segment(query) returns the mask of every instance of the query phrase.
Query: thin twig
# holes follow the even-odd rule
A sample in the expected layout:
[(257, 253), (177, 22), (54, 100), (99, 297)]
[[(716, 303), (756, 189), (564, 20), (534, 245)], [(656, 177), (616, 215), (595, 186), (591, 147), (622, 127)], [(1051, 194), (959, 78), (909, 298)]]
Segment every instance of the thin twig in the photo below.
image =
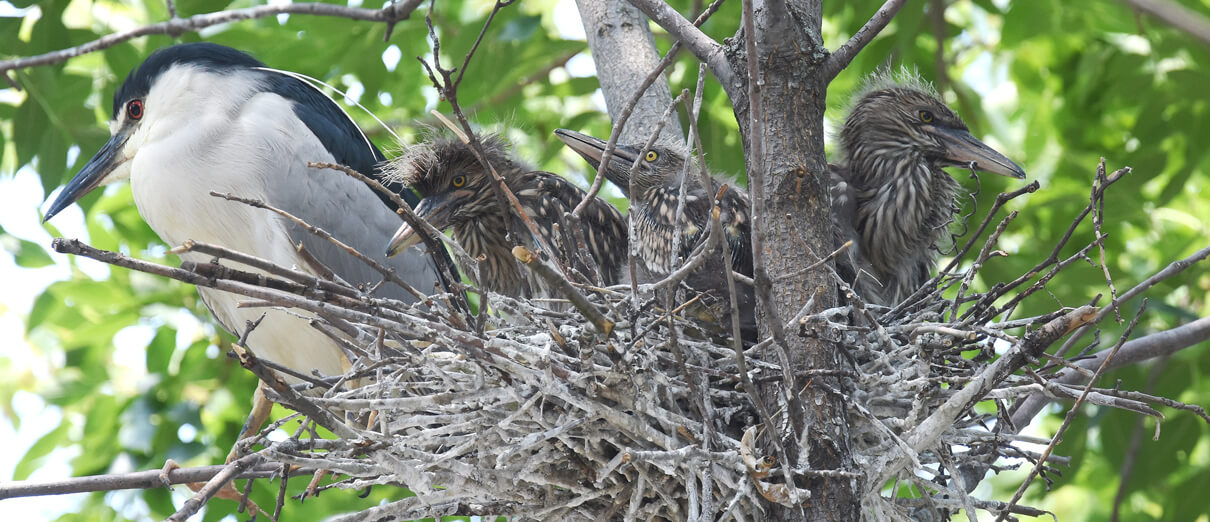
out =
[(300, 3), (268, 5), (195, 15), (188, 18), (174, 18), (170, 20), (108, 35), (74, 47), (29, 57), (0, 61), (0, 73), (16, 69), (60, 63), (81, 55), (109, 48), (120, 43), (142, 36), (162, 34), (170, 35), (196, 31), (216, 25), (263, 18), (284, 14), (311, 15), (387, 23), (391, 25), (409, 18), (412, 12), (420, 4), (420, 0), (407, 0), (396, 4), (392, 4), (380, 9), (369, 9), (319, 3)]
[[(822, 68), (825, 82), (829, 82), (838, 75), (867, 44), (871, 42), (876, 35), (880, 33), (908, 0), (887, 0), (870, 19), (847, 41), (830, 55)], [(939, 40), (938, 45), (942, 44)]]

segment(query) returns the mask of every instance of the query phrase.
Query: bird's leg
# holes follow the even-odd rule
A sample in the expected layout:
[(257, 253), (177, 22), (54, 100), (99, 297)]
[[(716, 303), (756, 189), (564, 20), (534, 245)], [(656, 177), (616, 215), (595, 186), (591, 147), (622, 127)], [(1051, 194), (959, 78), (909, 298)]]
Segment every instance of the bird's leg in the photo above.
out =
[(232, 448), (227, 457), (226, 462), (229, 463), (238, 457), (239, 442), (250, 437), (260, 430), (268, 418), (272, 408), (273, 404), (267, 397), (264, 392), (264, 384), (259, 382), (254, 393), (253, 407), (248, 418), (245, 422), (237, 439), (236, 445)]
[[(241, 441), (252, 436), (263, 426), (271, 411), (273, 403), (268, 399), (263, 391), (263, 382), (256, 387), (253, 407), (238, 437), (235, 445), (228, 454), (225, 463), (229, 464), (238, 458), (239, 449)], [(234, 482), (228, 482), (215, 493), (214, 497), (240, 502), (243, 500), (243, 494), (234, 486)], [(168, 459), (162, 469), (159, 478), (166, 487), (171, 485), (168, 475), (171, 471), (180, 467), (174, 460)], [(199, 482), (186, 484), (193, 492), (198, 492), (207, 484)], [(256, 504), (249, 500), (248, 505), (255, 512), (262, 512)]]
[(305, 490), (302, 496), (304, 500), (309, 497), (318, 496), (318, 492), (317, 489), (319, 484), (323, 477), (330, 473), (329, 470), (320, 469), (315, 471), (312, 479)]
[[(221, 498), (237, 502), (243, 502), (243, 494), (234, 487), (234, 481), (229, 481), (214, 494), (213, 498)], [(161, 482), (165, 487), (169, 488), (173, 485), (169, 475), (172, 471), (182, 467), (172, 459), (167, 459), (158, 477)], [(193, 492), (198, 493), (208, 484), (204, 482), (185, 483)], [(249, 498), (246, 503), (253, 513), (267, 513), (260, 509), (258, 505)]]

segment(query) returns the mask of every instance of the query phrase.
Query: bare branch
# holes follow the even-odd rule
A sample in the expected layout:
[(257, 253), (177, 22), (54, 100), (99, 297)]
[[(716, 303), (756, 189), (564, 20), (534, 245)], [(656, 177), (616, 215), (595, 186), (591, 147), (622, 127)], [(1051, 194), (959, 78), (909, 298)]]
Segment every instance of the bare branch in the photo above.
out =
[[(822, 68), (825, 79), (828, 83), (840, 73), (866, 45), (870, 43), (877, 34), (880, 33), (908, 0), (887, 0), (876, 13), (847, 41), (828, 57)], [(938, 45), (943, 45), (939, 40)]]
[(230, 482), (249, 469), (261, 463), (265, 458), (259, 454), (251, 454), (234, 461), (226, 465), (217, 473), (192, 497), (185, 502), (179, 510), (165, 520), (169, 521), (182, 522), (198, 512), (213, 496), (217, 494)]
[(631, 4), (643, 11), (646, 15), (680, 41), (700, 60), (706, 64), (728, 94), (732, 94), (735, 89), (739, 88), (730, 65), (725, 56), (723, 47), (695, 26), (672, 7), (661, 0), (629, 0)]
[(608, 336), (612, 333), (614, 323), (606, 318), (579, 292), (563, 277), (550, 268), (535, 254), (522, 246), (517, 246), (512, 249), (513, 256), (566, 297), (603, 335)]
[(386, 23), (391, 27), (398, 22), (408, 18), (422, 0), (406, 0), (402, 2), (390, 4), (381, 9), (366, 9), (319, 3), (298, 3), (261, 6), (202, 14), (186, 18), (174, 18), (170, 20), (108, 35), (81, 45), (36, 56), (0, 61), (0, 73), (22, 68), (60, 63), (74, 57), (104, 49), (138, 37), (159, 34), (174, 35), (203, 29), (215, 25), (287, 14), (324, 16)]
[(1204, 44), (1210, 45), (1210, 19), (1198, 12), (1168, 0), (1121, 0), (1135, 9), (1149, 14), (1178, 29), (1187, 33)]
[[(35, 496), (57, 495), (92, 492), (137, 489), (153, 489), (167, 486), (208, 481), (228, 466), (225, 465), (214, 465), (188, 468), (177, 468), (166, 470), (153, 470), (125, 473), (74, 477), (61, 480), (41, 482), (21, 481), (0, 483), (0, 499)], [(232, 478), (235, 479), (262, 479), (278, 477), (281, 473), (281, 466), (276, 464), (264, 463), (250, 467)], [(314, 469), (297, 468), (290, 471), (290, 475), (301, 475), (314, 473)]]
[[(1205, 317), (1172, 329), (1152, 334), (1126, 342), (1119, 350), (1107, 370), (1135, 364), (1154, 358), (1168, 356), (1179, 351), (1210, 339), (1210, 317)], [(1052, 399), (1039, 395), (1034, 395), (1025, 399), (1013, 412), (1012, 419), (1015, 426), (1022, 427), (1027, 425)], [(1080, 371), (1068, 369), (1049, 379), (1053, 382), (1072, 384), (1079, 382), (1085, 378)], [(1102, 352), (1090, 358), (1074, 362), (1078, 367), (1088, 370), (1098, 368), (1108, 357), (1108, 352)]]
[[(1085, 388), (1083, 393), (1067, 413), (1062, 424), (1043, 453), (1042, 459), (1036, 464), (1027, 477), (1018, 488), (1009, 502), (1010, 507), (1015, 505), (1021, 498), (1032, 481), (1042, 469), (1044, 460), (1054, 449), (1061, 439), (1063, 434), (1073, 421), (1080, 405), (1089, 394), (1093, 385), (1104, 372), (1115, 355), (1123, 345), (1135, 327), (1146, 308), (1145, 300), (1133, 319), (1116, 343), (1101, 363), (1094, 375)], [(1000, 513), (997, 522), (1005, 520), (1009, 513), (1005, 511)]]
[[(674, 62), (681, 45), (677, 40), (657, 65), (643, 79), (614, 119), (610, 136), (602, 153), (602, 159), (597, 169), (597, 173), (591, 186), (580, 203), (574, 209), (573, 213), (578, 219), (591, 200), (598, 194), (605, 178), (603, 174), (607, 169), (619, 140), (626, 132), (626, 124), (640, 102), (645, 99), (647, 91), (657, 79), (663, 78), (663, 71)], [(694, 22), (694, 26), (700, 26), (719, 8), (724, 0), (714, 0)], [(648, 135), (658, 135), (668, 117), (665, 115), (653, 123)], [(601, 88), (607, 92), (611, 90), (603, 83)], [(601, 72), (603, 82), (609, 77)], [(673, 122), (675, 128), (679, 129), (679, 122)], [(671, 98), (670, 92), (667, 97), (659, 96), (659, 98)], [(641, 129), (636, 135), (644, 135)], [(610, 109), (614, 104), (607, 104)]]

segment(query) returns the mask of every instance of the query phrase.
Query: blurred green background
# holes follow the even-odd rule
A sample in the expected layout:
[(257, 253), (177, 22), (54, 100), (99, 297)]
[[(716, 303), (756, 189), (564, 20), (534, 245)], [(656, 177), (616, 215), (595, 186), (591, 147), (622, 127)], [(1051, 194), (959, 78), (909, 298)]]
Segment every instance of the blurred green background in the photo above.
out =
[[(198, 33), (140, 38), (60, 64), (11, 72), (24, 89), (0, 88), (0, 297), (0, 441), (0, 477), (19, 481), (159, 468), (167, 457), (187, 466), (222, 463), (248, 410), (255, 379), (224, 355), (230, 337), (216, 328), (192, 287), (49, 252), (51, 236), (79, 237), (96, 246), (171, 265), (178, 262), (139, 217), (126, 185), (95, 192), (45, 226), (39, 223), (43, 201), (105, 143), (113, 91), (151, 49), (181, 41), (207, 40), (247, 50), (272, 67), (301, 72), (339, 87), (366, 108), (345, 107), (385, 151), (400, 147), (365, 110), (377, 115), (410, 144), (433, 108), (445, 110), (415, 57), (431, 54), (422, 17), (427, 7), (399, 25), (386, 43), (383, 24), (294, 15), (216, 26)], [(1086, 203), (1098, 158), (1105, 157), (1110, 170), (1129, 165), (1135, 171), (1109, 191), (1105, 204), (1107, 265), (1120, 292), (1210, 242), (1210, 125), (1210, 47), (1112, 0), (1077, 2), (963, 0), (911, 2), (829, 88), (829, 126), (835, 126), (852, 91), (879, 65), (908, 66), (933, 82), (981, 138), (1021, 164), (1043, 189), (1008, 205), (1021, 214), (1000, 241), (1010, 257), (992, 259), (982, 271), (979, 284), (1016, 277), (1043, 259)], [(485, 129), (503, 132), (523, 158), (587, 185), (593, 174), (550, 133), (561, 126), (605, 137), (610, 127), (573, 0), (525, 0), (500, 13), (467, 72), (458, 96), (474, 121)], [(1157, 443), (1135, 415), (1085, 406), (1056, 452), (1074, 458), (1049, 491), (1037, 482), (1024, 501), (1055, 512), (1061, 520), (1109, 520), (1133, 436), (1142, 435), (1120, 510), (1121, 520), (1209, 520), (1210, 427), (1191, 414), (1169, 410)], [(57, 1), (0, 3), (0, 60), (41, 54), (169, 17), (164, 2)], [(0, 509), (34, 518), (112, 520), (164, 518), (189, 496), (179, 488), (1, 501)], [(1112, 372), (1107, 381), (1197, 404), (1210, 404), (1210, 348), (1204, 343), (1162, 362)], [(1209, 314), (1210, 269), (1203, 263), (1147, 292), (1152, 302), (1136, 336), (1163, 330)], [(701, 130), (711, 168), (742, 177), (743, 162), (735, 118), (720, 87), (709, 81)], [(445, 64), (461, 63), (493, 3), (481, 0), (444, 0), (433, 13)], [(1082, 304), (1108, 290), (1100, 267), (1080, 263), (1023, 304), (1017, 317)], [(307, 519), (356, 510), (405, 493), (381, 486), (365, 499), (337, 490), (285, 507), (284, 519)], [(882, 0), (825, 1), (824, 38), (831, 49), (842, 43), (881, 5)], [(720, 41), (739, 27), (739, 1), (731, 1), (703, 29)], [(981, 180), (975, 224), (998, 192), (1020, 186), (1013, 179), (990, 177)], [(978, 494), (1007, 501), (1024, 471), (1007, 473), (979, 487)], [(669, 75), (674, 92), (695, 85), (696, 61), (684, 53)], [(250, 2), (176, 1), (180, 15), (255, 5)], [(1029, 431), (1049, 437), (1062, 418), (1056, 407)], [(216, 500), (200, 519), (230, 518), (236, 504)], [(271, 508), (277, 485), (257, 484), (253, 500)], [(1065, 253), (1070, 254), (1094, 237), (1091, 225), (1081, 227)], [(1196, 11), (1210, 13), (1208, 0), (1179, 0)], [(1114, 339), (1123, 326), (1107, 323), (1101, 339)], [(618, 192), (607, 187), (604, 196), (625, 209)], [(695, 5), (677, 0), (673, 5), (689, 17)], [(657, 28), (657, 44), (665, 51), (672, 41)], [(975, 189), (965, 172), (953, 172), (966, 188)], [(299, 492), (306, 481), (295, 479), (290, 492)]]

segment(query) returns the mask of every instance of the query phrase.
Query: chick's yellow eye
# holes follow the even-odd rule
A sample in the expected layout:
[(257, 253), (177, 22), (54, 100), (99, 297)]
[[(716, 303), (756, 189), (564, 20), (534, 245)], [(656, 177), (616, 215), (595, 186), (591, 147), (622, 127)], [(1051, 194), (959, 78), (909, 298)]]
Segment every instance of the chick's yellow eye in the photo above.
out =
[(464, 186), (466, 182), (466, 178), (462, 175), (457, 175), (459, 176), (454, 177), (452, 181), (453, 186), (457, 188)]
[(925, 123), (932, 123), (934, 120), (934, 116), (932, 112), (925, 110), (920, 110), (919, 115), (920, 119)]
[(658, 152), (652, 151), (648, 151), (645, 156), (645, 160), (649, 162), (655, 161), (659, 156)]

